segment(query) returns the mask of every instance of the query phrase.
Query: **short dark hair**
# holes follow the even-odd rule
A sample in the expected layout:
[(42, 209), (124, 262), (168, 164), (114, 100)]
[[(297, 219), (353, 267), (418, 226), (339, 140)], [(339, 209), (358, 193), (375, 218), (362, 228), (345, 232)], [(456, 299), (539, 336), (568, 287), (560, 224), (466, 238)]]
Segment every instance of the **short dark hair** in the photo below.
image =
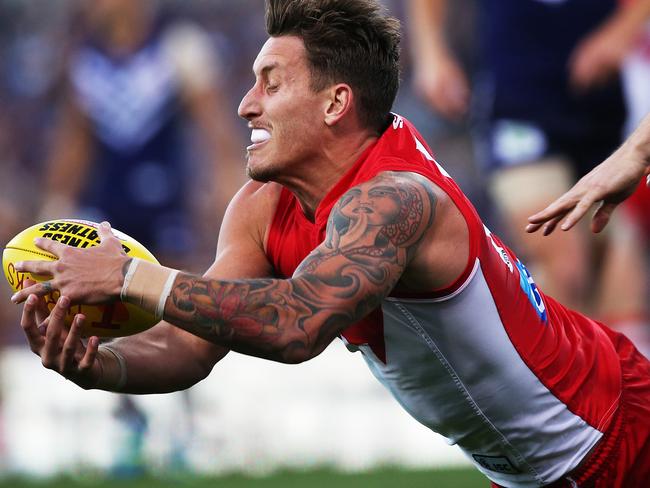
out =
[(398, 20), (390, 16), (377, 0), (266, 0), (266, 29), (270, 37), (293, 35), (300, 37), (305, 45), (312, 78), (311, 86), (316, 92), (331, 84), (342, 82), (350, 85), (358, 97), (358, 111), (361, 122), (366, 126), (378, 131), (384, 128), (399, 86), (400, 70), (399, 62), (400, 24)]

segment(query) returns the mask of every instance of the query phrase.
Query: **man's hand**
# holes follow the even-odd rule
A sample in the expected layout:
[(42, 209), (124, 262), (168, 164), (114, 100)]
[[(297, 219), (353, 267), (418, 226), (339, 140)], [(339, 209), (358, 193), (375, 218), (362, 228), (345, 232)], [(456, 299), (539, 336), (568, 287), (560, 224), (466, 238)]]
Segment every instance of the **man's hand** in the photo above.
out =
[(85, 319), (82, 314), (75, 315), (69, 331), (63, 323), (70, 306), (70, 300), (64, 296), (60, 297), (49, 316), (47, 308), (43, 300), (31, 293), (27, 299), (24, 306), (21, 321), (22, 328), (32, 351), (40, 357), (44, 367), (55, 371), (85, 389), (91, 388), (99, 382), (102, 376), (102, 367), (98, 357), (98, 351), (99, 339), (94, 336), (88, 339), (87, 345), (83, 344), (80, 338), (80, 331)]
[(528, 218), (530, 223), (526, 228), (526, 232), (533, 233), (543, 226), (543, 235), (550, 235), (560, 221), (565, 218), (560, 228), (565, 231), (570, 229), (581, 219), (594, 203), (601, 202), (592, 219), (591, 228), (593, 232), (598, 233), (606, 226), (616, 206), (626, 199), (634, 192), (647, 170), (647, 166), (642, 159), (631, 157), (622, 148), (606, 160), (581, 179), (567, 192), (549, 205), (543, 210)]
[(20, 272), (51, 276), (50, 280), (27, 286), (13, 295), (11, 300), (15, 303), (22, 303), (31, 294), (41, 297), (57, 290), (74, 304), (98, 304), (118, 300), (124, 277), (124, 271), (130, 259), (123, 250), (120, 241), (113, 235), (109, 224), (105, 222), (99, 225), (98, 232), (102, 244), (88, 249), (77, 249), (46, 238), (38, 238), (35, 242), (38, 247), (58, 257), (56, 261), (27, 261), (16, 263), (15, 268)]

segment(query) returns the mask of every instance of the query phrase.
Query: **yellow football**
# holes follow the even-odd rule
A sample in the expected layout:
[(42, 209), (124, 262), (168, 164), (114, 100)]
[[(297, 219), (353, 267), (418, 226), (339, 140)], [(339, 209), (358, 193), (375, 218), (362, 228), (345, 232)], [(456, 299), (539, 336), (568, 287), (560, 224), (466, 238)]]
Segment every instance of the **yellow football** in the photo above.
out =
[[(55, 256), (37, 247), (33, 240), (38, 237), (47, 238), (77, 248), (89, 248), (97, 245), (101, 242), (97, 232), (98, 224), (88, 221), (69, 219), (61, 219), (49, 221), (34, 225), (22, 231), (7, 243), (4, 249), (2, 260), (4, 275), (14, 291), (22, 290), (26, 278), (41, 282), (49, 278), (16, 271), (14, 263), (31, 260), (57, 260)], [(154, 316), (133, 305), (118, 301), (108, 305), (72, 305), (65, 322), (70, 325), (75, 314), (82, 313), (87, 317), (82, 330), (82, 336), (117, 337), (131, 335), (148, 329), (157, 322)], [(127, 255), (158, 263), (155, 257), (141, 244), (129, 236), (113, 228), (112, 233), (120, 240)], [(45, 296), (50, 311), (54, 306), (59, 295), (57, 291)]]

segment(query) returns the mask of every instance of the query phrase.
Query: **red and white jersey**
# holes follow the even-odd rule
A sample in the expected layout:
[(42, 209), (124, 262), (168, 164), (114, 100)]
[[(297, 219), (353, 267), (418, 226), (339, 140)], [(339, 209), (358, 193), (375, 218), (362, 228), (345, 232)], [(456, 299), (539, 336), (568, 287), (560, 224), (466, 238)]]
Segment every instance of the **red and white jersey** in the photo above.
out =
[(494, 482), (507, 487), (538, 487), (556, 480), (575, 468), (602, 436), (617, 409), (621, 391), (621, 371), (616, 350), (599, 324), (543, 295), (514, 253), (484, 226), (470, 202), (434, 158), (414, 126), (396, 114), (392, 125), (360, 158), (321, 201), (313, 223), (304, 216), (295, 197), (283, 188), (270, 231), (266, 251), (279, 276), (290, 277), (303, 259), (324, 240), (327, 221), (333, 205), (350, 188), (386, 171), (410, 171), (424, 176), (446, 192), (464, 216), (469, 230), (470, 256), (464, 273), (448, 287), (415, 297), (391, 295), (370, 316), (346, 329), (342, 335), (349, 349), (361, 351), (371, 371), (409, 413), (421, 423), (446, 437), (450, 444), (458, 444), (479, 469)]

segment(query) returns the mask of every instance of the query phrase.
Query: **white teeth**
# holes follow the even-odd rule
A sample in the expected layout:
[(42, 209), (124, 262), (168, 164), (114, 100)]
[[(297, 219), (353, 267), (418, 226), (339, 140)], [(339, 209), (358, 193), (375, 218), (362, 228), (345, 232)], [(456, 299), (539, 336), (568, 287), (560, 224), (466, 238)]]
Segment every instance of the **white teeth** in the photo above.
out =
[(251, 142), (255, 144), (267, 141), (271, 138), (271, 133), (264, 129), (252, 129), (251, 136)]

